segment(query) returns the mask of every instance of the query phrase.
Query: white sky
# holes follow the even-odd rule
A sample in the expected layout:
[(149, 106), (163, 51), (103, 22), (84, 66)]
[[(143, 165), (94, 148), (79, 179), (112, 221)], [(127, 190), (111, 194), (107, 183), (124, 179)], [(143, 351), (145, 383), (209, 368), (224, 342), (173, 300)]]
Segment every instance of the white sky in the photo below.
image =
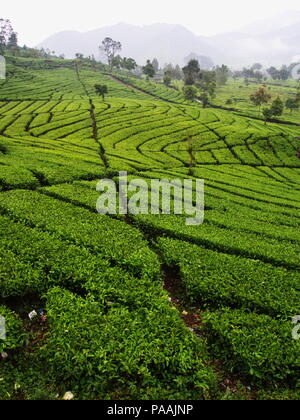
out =
[(2, 0), (0, 17), (10, 19), (19, 34), (20, 43), (34, 46), (56, 32), (69, 29), (82, 31), (86, 31), (121, 22), (140, 25), (155, 23), (170, 23), (181, 24), (199, 35), (213, 35), (228, 31), (235, 31), (247, 24), (290, 10), (300, 11), (300, 0), (183, 0), (85, 0), (81, 1), (75, 0), (22, 0), (6, 1)]

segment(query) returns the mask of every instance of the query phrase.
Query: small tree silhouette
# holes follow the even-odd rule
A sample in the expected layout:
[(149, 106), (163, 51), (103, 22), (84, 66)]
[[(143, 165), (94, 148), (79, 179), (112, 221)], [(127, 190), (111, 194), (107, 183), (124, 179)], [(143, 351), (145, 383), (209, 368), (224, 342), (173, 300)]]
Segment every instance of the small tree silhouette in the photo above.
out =
[(193, 175), (192, 170), (192, 168), (196, 166), (196, 161), (197, 163), (195, 152), (195, 142), (193, 138), (189, 135), (186, 141), (186, 145), (187, 151), (189, 155), (190, 160), (189, 165), (189, 175)]
[(93, 87), (95, 87), (95, 90), (98, 95), (102, 97), (103, 102), (104, 101), (105, 95), (108, 94), (108, 89), (106, 85), (99, 85), (97, 84)]

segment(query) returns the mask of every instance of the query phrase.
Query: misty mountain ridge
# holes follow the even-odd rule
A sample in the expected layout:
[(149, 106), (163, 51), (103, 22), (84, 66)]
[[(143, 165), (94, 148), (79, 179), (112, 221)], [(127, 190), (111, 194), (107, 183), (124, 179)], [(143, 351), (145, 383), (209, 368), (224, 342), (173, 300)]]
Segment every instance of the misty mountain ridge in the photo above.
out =
[(182, 25), (157, 23), (150, 25), (140, 26), (121, 23), (86, 32), (72, 31), (65, 31), (54, 34), (38, 45), (39, 48), (49, 49), (59, 54), (65, 54), (66, 58), (74, 58), (76, 53), (82, 53), (87, 56), (93, 55), (98, 59), (104, 59), (100, 55), (99, 46), (105, 37), (110, 37), (122, 43), (122, 56), (132, 57), (140, 64), (145, 63), (147, 59), (156, 57), (161, 65), (168, 63), (185, 65), (185, 58), (191, 54), (208, 58), (215, 64), (227, 64), (234, 67), (249, 65), (255, 62), (261, 62), (264, 66), (287, 64), (291, 63), (295, 57), (300, 55), (300, 12), (287, 12), (285, 14), (249, 25), (236, 32), (230, 32), (208, 37), (196, 35)]

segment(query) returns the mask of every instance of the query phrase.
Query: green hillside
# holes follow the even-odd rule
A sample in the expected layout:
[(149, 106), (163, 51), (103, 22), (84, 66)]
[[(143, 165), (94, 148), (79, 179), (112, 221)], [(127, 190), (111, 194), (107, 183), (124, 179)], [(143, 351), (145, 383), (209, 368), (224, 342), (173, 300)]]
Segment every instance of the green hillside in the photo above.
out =
[[(254, 110), (242, 105), (235, 111), (212, 108), (203, 109), (199, 104), (186, 101), (180, 92), (155, 83), (121, 76), (117, 79), (91, 68), (78, 66), (75, 61), (42, 60), (39, 66), (22, 59), (9, 65), (9, 77), (0, 83), (0, 312), (7, 320), (7, 340), (0, 342), (0, 352), (8, 353), (8, 358), (0, 363), (0, 399), (56, 398), (71, 390), (77, 399), (268, 399), (275, 398), (296, 399), (300, 398), (300, 341), (292, 338), (292, 317), (300, 315), (300, 214), (300, 171), (298, 114), (284, 115), (285, 123), (263, 123)], [(156, 215), (104, 216), (96, 213), (97, 181), (103, 178), (118, 178), (119, 171), (127, 171), (130, 178), (153, 179), (205, 179), (205, 223), (199, 226), (186, 226), (183, 215)], [(214, 104), (226, 107), (226, 99), (238, 95), (238, 82), (231, 82), (221, 90)], [(28, 312), (44, 308), (48, 321), (33, 323), (28, 319)], [(93, 88), (96, 83), (108, 85), (108, 94), (103, 102)], [(294, 87), (278, 87), (293, 94)], [(190, 143), (193, 149), (193, 165), (189, 149)]]

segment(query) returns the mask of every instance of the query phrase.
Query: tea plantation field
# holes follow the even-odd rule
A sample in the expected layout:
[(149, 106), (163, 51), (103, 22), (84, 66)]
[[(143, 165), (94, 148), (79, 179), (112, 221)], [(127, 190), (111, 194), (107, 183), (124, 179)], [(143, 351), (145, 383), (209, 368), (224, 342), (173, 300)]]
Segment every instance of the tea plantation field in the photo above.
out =
[[(186, 102), (181, 93), (158, 84), (129, 79), (123, 80), (72, 63), (67, 66), (49, 69), (20, 65), (12, 68), (9, 77), (0, 83), (0, 314), (6, 318), (7, 338), (0, 341), (0, 399), (60, 399), (69, 390), (76, 399), (298, 399), (300, 395), (300, 341), (292, 338), (292, 318), (300, 314), (300, 158), (299, 127), (296, 119), (286, 117), (288, 124), (270, 123), (266, 125), (244, 107), (241, 113), (209, 108)], [(97, 193), (96, 185), (100, 178), (118, 178), (119, 171), (127, 171), (130, 179), (201, 179), (205, 180), (205, 223), (199, 226), (187, 226), (182, 215), (131, 215), (127, 217), (99, 215), (96, 210)], [(109, 94), (103, 102), (93, 87), (98, 83), (108, 85)], [(231, 81), (219, 98), (221, 105), (237, 88)], [(191, 167), (187, 141), (193, 144), (194, 161)], [(38, 309), (43, 317), (30, 320), (27, 314)]]

